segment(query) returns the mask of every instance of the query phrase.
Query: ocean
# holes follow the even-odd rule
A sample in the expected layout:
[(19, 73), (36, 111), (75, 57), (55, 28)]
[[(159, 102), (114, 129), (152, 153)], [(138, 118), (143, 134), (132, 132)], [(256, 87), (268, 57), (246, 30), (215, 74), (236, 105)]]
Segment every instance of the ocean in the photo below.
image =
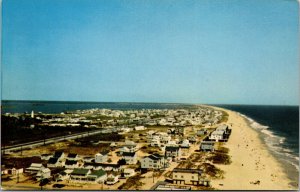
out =
[(261, 138), (268, 147), (270, 151), (281, 163), (284, 166), (285, 170), (288, 174), (289, 178), (293, 181), (292, 185), (298, 186), (299, 176), (299, 106), (267, 106), (245, 105), (214, 105), (219, 107), (224, 108), (238, 112), (242, 116), (246, 118), (248, 122), (251, 127), (259, 132)]
[[(281, 162), (293, 183), (292, 184), (296, 186), (298, 185), (299, 175), (299, 106), (272, 106), (250, 105), (213, 105), (216, 106), (232, 110), (238, 112), (248, 120), (250, 126), (259, 132), (261, 138), (268, 147), (271, 153)], [(137, 109), (168, 109), (189, 108), (193, 106), (190, 104), (156, 103), (145, 103), (115, 102), (74, 102), (52, 101), (2, 101), (1, 108), (1, 113), (22, 113), (26, 112), (30, 113), (32, 111), (46, 113), (58, 113), (62, 112), (95, 108), (100, 108), (124, 110)]]

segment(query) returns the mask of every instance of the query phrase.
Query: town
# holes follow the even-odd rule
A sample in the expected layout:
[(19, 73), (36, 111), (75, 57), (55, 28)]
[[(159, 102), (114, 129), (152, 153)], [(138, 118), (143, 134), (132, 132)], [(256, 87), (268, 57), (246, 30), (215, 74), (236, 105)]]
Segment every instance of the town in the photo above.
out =
[(53, 189), (58, 188), (68, 190), (157, 190), (211, 190), (211, 180), (223, 178), (223, 171), (216, 166), (220, 164), (231, 164), (227, 149), (223, 144), (230, 138), (231, 128), (226, 123), (228, 115), (223, 111), (204, 106), (197, 106), (192, 108), (176, 109), (151, 109), (129, 110), (95, 109), (67, 111), (56, 114), (44, 114), (40, 112), (35, 112), (20, 114), (4, 114), (3, 117), (27, 120), (29, 122), (22, 129), (33, 131), (40, 129), (66, 130), (78, 127), (81, 131), (96, 130), (101, 130), (100, 134), (72, 137), (65, 136), (65, 140), (33, 147), (15, 150), (9, 150), (2, 154), (1, 175), (3, 189)]

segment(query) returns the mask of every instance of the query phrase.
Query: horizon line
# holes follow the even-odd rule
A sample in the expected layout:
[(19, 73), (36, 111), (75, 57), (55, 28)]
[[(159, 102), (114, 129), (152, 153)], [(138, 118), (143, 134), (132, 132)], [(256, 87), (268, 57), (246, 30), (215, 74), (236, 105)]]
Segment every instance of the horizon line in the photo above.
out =
[(84, 103), (140, 103), (151, 104), (149, 103), (156, 104), (173, 104), (192, 105), (209, 105), (213, 106), (220, 105), (243, 105), (262, 106), (295, 106), (299, 107), (299, 104), (292, 105), (292, 104), (285, 105), (283, 104), (233, 104), (231, 103), (227, 104), (221, 103), (223, 104), (209, 103), (198, 103), (172, 102), (158, 102), (140, 101), (142, 102), (134, 101), (75, 101), (57, 100), (25, 100), (7, 99), (1, 99), (1, 104), (3, 100), (4, 101), (10, 101), (29, 102), (58, 102), (81, 103), (79, 102)]

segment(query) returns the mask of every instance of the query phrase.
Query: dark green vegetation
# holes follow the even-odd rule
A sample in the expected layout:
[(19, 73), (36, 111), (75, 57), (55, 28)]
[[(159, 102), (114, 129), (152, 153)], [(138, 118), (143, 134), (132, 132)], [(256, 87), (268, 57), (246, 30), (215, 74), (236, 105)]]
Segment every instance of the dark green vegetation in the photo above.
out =
[[(2, 116), (1, 117), (1, 132), (2, 146), (12, 145), (27, 142), (41, 140), (53, 137), (62, 136), (66, 136), (70, 134), (78, 133), (90, 130), (94, 130), (96, 129), (84, 128), (83, 126), (75, 127), (62, 127), (48, 126), (44, 126), (38, 125), (42, 121), (37, 119), (31, 118), (27, 116), (20, 116), (19, 118), (13, 117)], [(35, 125), (34, 127), (30, 127), (31, 125)]]
[(117, 188), (120, 190), (127, 190), (131, 189), (135, 190), (142, 186), (144, 184), (140, 181), (141, 177), (140, 174), (138, 174), (134, 176), (127, 179), (127, 181)]

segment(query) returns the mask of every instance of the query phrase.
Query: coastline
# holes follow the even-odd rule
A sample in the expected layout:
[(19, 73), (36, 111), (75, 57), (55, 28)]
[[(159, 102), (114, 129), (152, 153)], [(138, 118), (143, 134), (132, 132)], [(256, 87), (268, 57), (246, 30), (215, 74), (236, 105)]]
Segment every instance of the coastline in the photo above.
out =
[[(237, 112), (226, 109), (213, 106), (209, 106), (211, 107), (228, 113), (228, 121), (226, 122), (232, 129), (232, 133), (229, 140), (225, 145), (225, 147), (229, 148), (229, 154), (231, 157), (232, 163), (229, 165), (218, 165), (219, 168), (225, 171), (224, 179), (216, 180), (212, 181), (212, 186), (217, 189), (224, 190), (297, 190), (298, 188), (289, 184), (293, 182), (288, 176), (284, 170), (284, 166), (275, 157), (263, 141), (257, 130), (254, 130), (250, 125), (246, 118), (243, 117)], [(261, 182), (258, 184), (252, 184), (257, 181)]]

